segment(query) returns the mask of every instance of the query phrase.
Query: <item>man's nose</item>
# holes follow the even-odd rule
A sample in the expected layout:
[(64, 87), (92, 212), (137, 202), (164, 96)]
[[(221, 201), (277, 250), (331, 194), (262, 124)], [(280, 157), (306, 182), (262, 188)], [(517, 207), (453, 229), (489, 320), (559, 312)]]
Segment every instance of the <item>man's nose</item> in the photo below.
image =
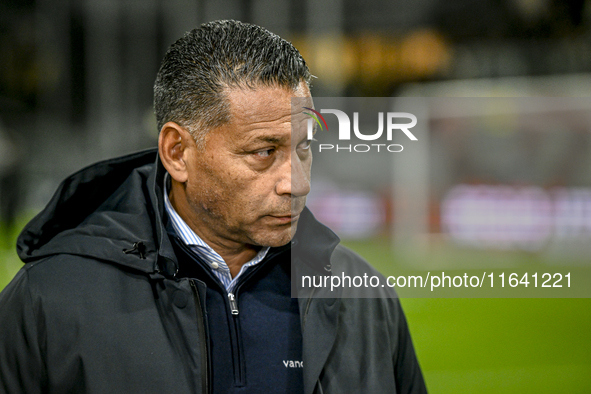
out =
[(281, 179), (277, 185), (277, 194), (282, 195), (289, 194), (294, 197), (306, 196), (310, 191), (310, 166), (308, 163), (302, 162), (297, 154), (291, 156), (283, 164), (281, 170)]

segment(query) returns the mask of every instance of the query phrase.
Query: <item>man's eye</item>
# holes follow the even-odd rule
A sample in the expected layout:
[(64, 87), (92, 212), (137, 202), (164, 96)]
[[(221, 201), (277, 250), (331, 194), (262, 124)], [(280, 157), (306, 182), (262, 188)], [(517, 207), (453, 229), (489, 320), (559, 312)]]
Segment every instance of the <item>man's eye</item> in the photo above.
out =
[(260, 158), (265, 158), (269, 157), (273, 153), (274, 149), (266, 149), (268, 150), (258, 151), (260, 152), (255, 152), (255, 155)]

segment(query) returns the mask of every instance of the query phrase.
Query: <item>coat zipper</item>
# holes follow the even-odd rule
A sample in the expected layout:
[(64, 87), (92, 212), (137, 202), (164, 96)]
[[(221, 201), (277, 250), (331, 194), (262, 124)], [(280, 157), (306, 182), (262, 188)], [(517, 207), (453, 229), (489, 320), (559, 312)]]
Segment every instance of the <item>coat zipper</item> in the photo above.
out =
[[(228, 293), (228, 302), (230, 306), (232, 317), (230, 325), (230, 333), (233, 343), (232, 347), (234, 375), (234, 382), (238, 387), (242, 387), (244, 384), (244, 374), (240, 351), (240, 344), (238, 339), (239, 333), (237, 317), (238, 317), (238, 308), (236, 299), (234, 293)], [(196, 286), (193, 280), (190, 281), (196, 303), (198, 314), (198, 324), (204, 324), (203, 319), (203, 311), (199, 302), (199, 297)], [(177, 237), (177, 245), (186, 253), (198, 261), (200, 261), (202, 265), (206, 265), (198, 255), (197, 255), (183, 243), (181, 239)], [(206, 271), (208, 276), (215, 280), (220, 281), (211, 273)], [(203, 375), (202, 373), (202, 378), (206, 379), (208, 371)], [(201, 363), (205, 365), (207, 364), (207, 358)], [(209, 388), (206, 387), (207, 393), (209, 393)], [(200, 330), (200, 341), (202, 336)], [(203, 335), (203, 340), (205, 340), (205, 335)], [(232, 295), (230, 299), (230, 294)]]
[(199, 329), (199, 339), (201, 346), (201, 377), (205, 393), (209, 393), (209, 383), (208, 374), (209, 374), (208, 367), (208, 349), (206, 340), (205, 329), (205, 324), (203, 316), (203, 311), (201, 306), (200, 299), (198, 291), (197, 286), (193, 280), (189, 280), (193, 293), (196, 308), (196, 312)]

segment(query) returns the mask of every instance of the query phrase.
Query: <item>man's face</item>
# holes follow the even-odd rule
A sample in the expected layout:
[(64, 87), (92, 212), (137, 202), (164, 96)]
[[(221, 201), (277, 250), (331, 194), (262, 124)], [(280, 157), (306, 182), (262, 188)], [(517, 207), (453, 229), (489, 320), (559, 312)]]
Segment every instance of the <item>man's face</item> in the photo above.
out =
[(289, 242), (294, 232), (307, 195), (310, 189), (310, 176), (312, 153), (307, 139), (305, 123), (306, 119), (301, 113), (293, 114), (294, 126), (292, 132), (292, 114), (291, 97), (310, 97), (309, 89), (303, 82), (296, 91), (274, 87), (258, 87), (254, 89), (231, 89), (227, 93), (231, 116), (230, 122), (208, 132), (205, 138), (205, 148), (192, 150), (187, 162), (188, 178), (186, 185), (186, 194), (193, 216), (206, 226), (208, 232), (222, 242), (228, 241), (260, 246), (280, 246)]

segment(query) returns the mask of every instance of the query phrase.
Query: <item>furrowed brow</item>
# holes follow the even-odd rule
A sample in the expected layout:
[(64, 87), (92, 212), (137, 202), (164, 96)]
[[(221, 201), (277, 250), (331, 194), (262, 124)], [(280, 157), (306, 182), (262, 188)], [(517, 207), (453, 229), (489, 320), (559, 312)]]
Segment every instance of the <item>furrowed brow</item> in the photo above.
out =
[(285, 142), (286, 138), (285, 137), (267, 136), (259, 136), (261, 137), (256, 137), (253, 142), (265, 142), (275, 144), (281, 144)]

